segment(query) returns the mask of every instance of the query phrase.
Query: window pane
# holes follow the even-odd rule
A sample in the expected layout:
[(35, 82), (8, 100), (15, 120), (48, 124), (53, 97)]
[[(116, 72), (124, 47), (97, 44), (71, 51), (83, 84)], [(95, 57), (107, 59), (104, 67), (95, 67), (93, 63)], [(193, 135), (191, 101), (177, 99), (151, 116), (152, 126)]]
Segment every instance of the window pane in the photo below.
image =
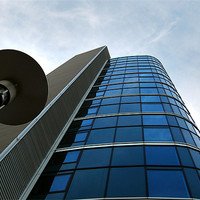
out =
[(164, 112), (162, 105), (163, 104), (142, 104), (142, 112)]
[(115, 141), (116, 142), (129, 142), (136, 141), (140, 141), (144, 140), (142, 138), (142, 128), (140, 127), (124, 127), (120, 128), (121, 127), (117, 128), (116, 136)]
[(80, 168), (91, 167), (97, 167), (108, 166), (109, 164), (111, 153), (111, 148), (101, 148), (97, 149), (94, 149), (84, 150), (82, 154), (81, 159), (80, 159), (78, 167)]
[(135, 103), (133, 104), (121, 104), (120, 111), (120, 113), (124, 113), (135, 112), (140, 112), (140, 104)]
[(164, 146), (160, 147), (154, 146), (148, 146), (150, 147), (146, 147), (146, 159), (147, 165), (178, 165), (180, 164), (178, 159), (175, 147), (168, 147)]
[(144, 165), (144, 160), (143, 147), (117, 147), (119, 148), (114, 148), (112, 161), (112, 165), (114, 166), (118, 166), (135, 165)]
[(48, 191), (52, 192), (65, 190), (66, 187), (70, 177), (70, 175), (61, 175), (59, 176), (55, 176), (55, 177), (52, 184), (50, 190)]
[(107, 143), (111, 143), (113, 142), (115, 129), (113, 128), (109, 128), (107, 129), (103, 129), (91, 130), (89, 137), (87, 141), (87, 144), (96, 144)]
[(128, 167), (130, 168), (125, 167), (123, 168), (111, 168), (109, 180), (108, 184), (107, 195), (105, 196), (110, 197), (142, 197), (146, 196), (145, 174), (143, 167)]
[(108, 106), (102, 106), (99, 108), (98, 115), (105, 114), (109, 114), (118, 113), (119, 109), (119, 105), (110, 105)]
[(166, 118), (166, 116), (164, 115), (143, 115), (143, 124), (146, 125), (168, 125)]
[(172, 141), (172, 139), (170, 131), (168, 128), (144, 128), (144, 137), (145, 141)]
[(184, 177), (182, 173), (182, 171), (160, 170), (148, 170), (147, 173), (148, 178), (148, 182), (149, 196), (152, 197), (190, 197), (188, 192)]
[(140, 96), (128, 96), (124, 97), (121, 97), (121, 103), (127, 103), (140, 102)]
[(158, 96), (141, 96), (141, 101), (144, 102), (160, 102), (160, 97)]
[(70, 187), (67, 195), (66, 199), (81, 199), (92, 198), (96, 198), (104, 196), (104, 193), (107, 176), (108, 169), (92, 169), (88, 170), (78, 170), (76, 171), (74, 176)]
[(72, 152), (68, 152), (63, 163), (74, 162), (76, 162), (78, 158), (80, 151), (70, 151)]
[(108, 98), (102, 99), (102, 101), (101, 105), (107, 105), (112, 104), (116, 104), (120, 102), (120, 97), (117, 97), (113, 98)]
[(94, 128), (98, 128), (109, 127), (116, 126), (116, 122), (117, 118), (115, 117), (106, 117), (102, 118), (99, 118), (95, 119), (95, 121), (93, 127)]
[(118, 121), (118, 126), (128, 126), (141, 125), (141, 116), (139, 115), (136, 115), (132, 116), (119, 116)]

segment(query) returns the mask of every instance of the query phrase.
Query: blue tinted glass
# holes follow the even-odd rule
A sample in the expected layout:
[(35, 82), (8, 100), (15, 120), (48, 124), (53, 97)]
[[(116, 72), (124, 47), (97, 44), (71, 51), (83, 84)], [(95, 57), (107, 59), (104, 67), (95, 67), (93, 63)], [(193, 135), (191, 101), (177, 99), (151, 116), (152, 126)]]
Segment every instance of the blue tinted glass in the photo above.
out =
[(124, 82), (134, 82), (138, 81), (138, 78), (136, 77), (132, 77), (134, 78), (126, 78), (125, 77)]
[(188, 192), (184, 177), (182, 171), (174, 171), (168, 170), (170, 171), (158, 170), (148, 170), (147, 172), (148, 180), (149, 196), (152, 197), (190, 197)]
[(117, 89), (122, 88), (122, 84), (118, 84), (114, 85), (109, 85), (107, 88), (107, 90), (113, 89)]
[(128, 89), (123, 89), (122, 94), (138, 94), (139, 92), (139, 88), (132, 88)]
[(83, 120), (81, 126), (88, 126), (92, 124), (93, 120), (94, 119), (90, 119), (88, 120)]
[(200, 148), (200, 141), (198, 136), (194, 134), (192, 134), (192, 138), (193, 137), (198, 148)]
[(168, 128), (144, 128), (144, 137), (145, 141), (172, 141), (172, 139), (170, 131)]
[(175, 147), (170, 147), (162, 146), (164, 147), (152, 146), (148, 146), (150, 147), (146, 147), (146, 159), (147, 165), (179, 165), (179, 161), (177, 155)]
[(190, 149), (190, 152), (194, 162), (197, 168), (200, 168), (200, 153), (197, 151)]
[(113, 142), (115, 129), (113, 128), (109, 128), (107, 129), (103, 129), (91, 130), (90, 134), (87, 141), (87, 144), (96, 144), (107, 143), (111, 143)]
[(103, 118), (99, 118), (95, 119), (95, 121), (93, 127), (94, 128), (98, 128), (109, 127), (116, 126), (116, 122), (117, 118), (115, 117), (107, 117)]
[(127, 142), (138, 141), (142, 141), (142, 128), (140, 127), (124, 127), (120, 128), (117, 128), (116, 136), (115, 141), (116, 142)]
[(139, 115), (136, 115), (132, 116), (119, 116), (118, 121), (118, 126), (128, 126), (141, 125), (141, 116)]
[(168, 100), (168, 97), (162, 96), (160, 96), (160, 97), (162, 101), (162, 102), (166, 103), (170, 102)]
[(145, 172), (143, 167), (125, 167), (121, 168), (111, 168), (108, 185), (107, 192), (107, 197), (142, 197), (146, 196), (145, 176)]
[(114, 148), (112, 160), (112, 165), (115, 166), (119, 166), (136, 165), (144, 165), (144, 158), (143, 147), (117, 147), (119, 148)]
[(167, 118), (170, 126), (178, 126), (176, 119), (174, 116), (171, 116), (167, 115)]
[(70, 177), (70, 175), (62, 175), (58, 176), (55, 176), (55, 177), (51, 186), (50, 190), (49, 190), (50, 192), (59, 191), (65, 190), (66, 187)]
[(81, 134), (76, 134), (75, 141), (76, 142), (84, 141), (87, 135), (87, 133), (79, 133)]
[(114, 104), (116, 104), (120, 102), (120, 97), (117, 97), (113, 98), (107, 98), (103, 99), (101, 105)]
[(154, 83), (140, 83), (140, 87), (156, 87), (156, 84)]
[(193, 145), (195, 145), (195, 144), (192, 137), (190, 132), (186, 130), (182, 129), (182, 132), (185, 139), (186, 143)]
[(72, 162), (76, 162), (79, 155), (80, 151), (70, 151), (72, 152), (68, 152), (65, 158), (64, 163)]
[(119, 90), (110, 90), (106, 91), (104, 96), (110, 96), (121, 95), (121, 89)]
[(142, 104), (142, 112), (164, 112), (162, 105), (163, 104)]
[(179, 126), (187, 129), (187, 127), (184, 120), (178, 117), (176, 117), (176, 118), (178, 122)]
[(141, 102), (160, 102), (160, 97), (158, 96), (141, 96)]
[(91, 169), (87, 170), (78, 170), (76, 171), (74, 176), (70, 187), (67, 195), (66, 199), (81, 199), (92, 198), (96, 198), (104, 196), (105, 184), (106, 184), (108, 169)]
[(92, 109), (88, 109), (88, 114), (91, 114), (96, 113), (96, 112), (98, 108), (90, 108)]
[(158, 92), (156, 88), (140, 88), (141, 95), (142, 94), (157, 94)]
[(127, 103), (140, 102), (140, 96), (128, 96), (124, 97), (121, 97), (121, 103)]
[(178, 152), (180, 160), (182, 165), (185, 166), (194, 167), (194, 165), (189, 152), (187, 148), (179, 147), (177, 147)]
[(139, 83), (125, 83), (124, 86), (124, 88), (137, 87), (139, 87)]
[(172, 113), (173, 112), (170, 104), (163, 103), (163, 105), (166, 113), (167, 112)]
[(121, 104), (120, 111), (120, 113), (124, 113), (129, 112), (127, 113), (132, 112), (140, 112), (140, 104), (133, 103), (135, 104)]
[(154, 81), (154, 78), (139, 78), (140, 81)]
[(97, 167), (108, 166), (109, 164), (111, 153), (111, 148), (101, 148), (97, 149), (94, 149), (84, 150), (82, 154), (81, 159), (80, 159), (78, 167), (80, 168), (91, 167)]
[(58, 200), (62, 200), (64, 196), (65, 193), (52, 193), (48, 194), (45, 198), (45, 200), (51, 200), (49, 199), (56, 200), (54, 199)]
[(182, 134), (179, 128), (175, 127), (171, 127), (172, 134), (174, 138), (175, 141), (178, 142), (185, 142), (183, 138)]
[(199, 191), (200, 185), (200, 180), (197, 173), (195, 169), (185, 168), (184, 169), (184, 170), (186, 177), (188, 185), (190, 189), (191, 195), (194, 198), (198, 198), (199, 200), (200, 196), (200, 189)]
[(164, 115), (143, 115), (143, 124), (146, 125), (168, 125), (166, 118), (166, 116)]
[(119, 109), (119, 105), (110, 105), (108, 106), (100, 106), (98, 113), (98, 115), (105, 114), (107, 114), (118, 113)]

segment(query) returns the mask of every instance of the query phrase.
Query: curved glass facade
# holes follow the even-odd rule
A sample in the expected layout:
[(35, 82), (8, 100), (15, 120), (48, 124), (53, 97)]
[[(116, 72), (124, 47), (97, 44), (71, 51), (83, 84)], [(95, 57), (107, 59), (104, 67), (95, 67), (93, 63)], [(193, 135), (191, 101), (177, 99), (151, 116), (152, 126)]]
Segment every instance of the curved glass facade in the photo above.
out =
[(77, 199), (100, 198), (122, 198), (157, 197), (158, 199), (167, 198), (200, 198), (200, 147), (199, 132), (191, 116), (171, 80), (159, 60), (150, 56), (132, 56), (110, 59), (107, 63), (59, 145), (31, 193), (28, 199)]

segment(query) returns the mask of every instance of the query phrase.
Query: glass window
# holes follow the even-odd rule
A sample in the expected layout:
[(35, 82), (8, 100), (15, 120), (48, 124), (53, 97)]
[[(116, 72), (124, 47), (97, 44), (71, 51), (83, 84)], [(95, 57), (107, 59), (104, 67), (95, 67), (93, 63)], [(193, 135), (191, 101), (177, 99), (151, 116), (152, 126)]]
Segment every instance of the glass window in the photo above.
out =
[(163, 104), (142, 104), (142, 112), (164, 112), (162, 105)]
[(160, 96), (141, 96), (141, 102), (160, 102)]
[(78, 142), (83, 141), (86, 139), (87, 133), (88, 132), (86, 132), (77, 134), (76, 135), (74, 142)]
[(176, 118), (178, 122), (179, 126), (187, 129), (187, 127), (184, 120), (182, 118), (176, 117)]
[(170, 126), (178, 126), (176, 119), (174, 116), (167, 115), (167, 118)]
[(119, 166), (136, 165), (144, 165), (144, 158), (143, 147), (139, 146), (141, 147), (118, 147), (114, 148), (112, 160), (112, 166)]
[(195, 167), (194, 166), (194, 165), (189, 152), (187, 148), (181, 147), (177, 147), (178, 152), (180, 159), (181, 162), (183, 166)]
[(185, 181), (182, 171), (162, 170), (148, 170), (147, 172), (148, 182), (149, 196), (152, 197), (174, 197), (185, 198), (190, 197), (188, 191)]
[(169, 128), (144, 128), (144, 137), (145, 141), (172, 141), (171, 133), (170, 132)]
[(182, 132), (186, 142), (187, 143), (195, 146), (195, 144), (192, 137), (190, 132), (186, 130), (182, 129)]
[(79, 199), (94, 198), (103, 197), (107, 178), (108, 169), (89, 169), (87, 170), (78, 170), (76, 171), (72, 181), (71, 185), (67, 194), (66, 200), (67, 199)]
[(127, 142), (140, 141), (144, 140), (142, 138), (142, 128), (140, 127), (119, 127), (118, 129), (117, 127), (115, 142)]
[(91, 130), (90, 134), (87, 141), (87, 144), (95, 144), (108, 143), (112, 143), (114, 138), (114, 136), (115, 128), (110, 128), (106, 129), (101, 129)]
[(166, 118), (166, 116), (164, 115), (143, 115), (143, 124), (146, 125), (168, 125)]
[(115, 117), (106, 117), (102, 118), (96, 118), (93, 125), (93, 128), (102, 128), (106, 127), (104, 128), (109, 127), (116, 126), (116, 122), (117, 118)]
[(49, 199), (54, 200), (56, 199), (57, 200), (62, 200), (64, 196), (65, 193), (64, 192), (62, 193), (52, 193), (48, 194), (45, 198), (45, 200), (51, 200)]
[(112, 98), (108, 98), (102, 99), (102, 101), (101, 105), (107, 105), (112, 104), (116, 104), (120, 103), (120, 97), (116, 97)]
[(118, 84), (114, 85), (109, 85), (107, 88), (107, 90), (113, 89), (117, 89), (122, 88), (122, 84)]
[(107, 114), (111, 114), (120, 112), (119, 111), (119, 105), (110, 105), (108, 106), (100, 106), (98, 113), (98, 115)]
[(130, 88), (135, 87), (139, 87), (139, 83), (125, 83), (124, 86), (124, 88), (129, 88), (132, 87)]
[(93, 120), (94, 119), (90, 119), (88, 120), (83, 120), (81, 126), (88, 126), (92, 124)]
[(140, 88), (141, 95), (142, 94), (157, 94), (158, 93), (157, 88)]
[(180, 142), (184, 143), (185, 142), (183, 138), (182, 134), (179, 128), (175, 127), (171, 127), (172, 134), (174, 138), (174, 139), (176, 142)]
[(49, 190), (50, 192), (61, 191), (65, 190), (66, 187), (68, 182), (71, 175), (62, 175), (58, 176), (55, 176), (55, 177), (51, 186), (50, 190)]
[(141, 116), (139, 115), (135, 115), (131, 116), (119, 116), (118, 121), (118, 126), (128, 126), (141, 125)]
[(154, 83), (149, 82), (151, 83), (140, 83), (140, 87), (156, 87), (156, 84)]
[(65, 158), (63, 163), (76, 162), (78, 158), (80, 151), (70, 151), (72, 152), (68, 152)]
[(177, 155), (175, 147), (171, 147), (163, 146), (162, 147), (158, 146), (149, 146), (145, 148), (146, 150), (146, 159), (147, 165), (179, 165), (179, 161)]
[(184, 170), (186, 177), (188, 185), (190, 189), (191, 195), (194, 199), (195, 198), (199, 199), (200, 197), (200, 189), (199, 191), (200, 185), (200, 180), (197, 173), (195, 169), (188, 168), (184, 168)]
[(138, 77), (133, 77), (131, 78), (126, 78), (125, 77), (124, 82), (137, 82), (138, 81)]
[(107, 192), (107, 197), (142, 197), (146, 196), (146, 190), (145, 172), (143, 167), (125, 167), (121, 168), (111, 168), (108, 185)]
[(124, 96), (126, 97), (121, 97), (121, 103), (127, 103), (140, 102), (140, 96)]
[(139, 104), (135, 103), (133, 104), (121, 104), (120, 109), (120, 113), (125, 113), (136, 112), (140, 112), (140, 104), (138, 103)]
[(138, 94), (139, 92), (139, 88), (132, 88), (128, 89), (123, 89), (122, 93), (123, 95), (126, 94)]
[(197, 151), (190, 149), (190, 152), (194, 162), (197, 168), (200, 168), (200, 153)]
[(106, 91), (104, 96), (110, 96), (121, 95), (121, 89), (119, 90), (108, 90)]
[(111, 153), (111, 148), (101, 148), (97, 149), (92, 149), (84, 150), (81, 157), (80, 162), (79, 160), (78, 168), (98, 167), (107, 166), (109, 165)]

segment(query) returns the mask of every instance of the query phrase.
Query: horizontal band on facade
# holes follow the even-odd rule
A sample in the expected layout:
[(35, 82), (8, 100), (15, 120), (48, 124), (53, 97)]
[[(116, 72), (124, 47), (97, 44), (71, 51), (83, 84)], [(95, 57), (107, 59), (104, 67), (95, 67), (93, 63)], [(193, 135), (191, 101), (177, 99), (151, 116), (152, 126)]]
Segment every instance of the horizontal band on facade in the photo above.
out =
[(100, 118), (107, 117), (122, 116), (140, 115), (168, 115), (178, 117), (183, 119), (189, 122), (190, 123), (199, 131), (199, 130), (195, 124), (186, 118), (181, 115), (175, 114), (176, 113), (160, 112), (135, 112), (133, 113), (119, 113), (109, 114), (101, 115), (91, 116), (85, 117), (75, 118), (74, 121), (84, 120), (91, 119)]
[(104, 148), (111, 147), (120, 147), (137, 146), (171, 146), (184, 147), (192, 149), (200, 152), (200, 148), (190, 145), (186, 143), (170, 142), (125, 142), (121, 143), (108, 143), (102, 144), (86, 145), (71, 147), (65, 147), (56, 149), (55, 153), (56, 152), (63, 152), (79, 150), (88, 149)]

